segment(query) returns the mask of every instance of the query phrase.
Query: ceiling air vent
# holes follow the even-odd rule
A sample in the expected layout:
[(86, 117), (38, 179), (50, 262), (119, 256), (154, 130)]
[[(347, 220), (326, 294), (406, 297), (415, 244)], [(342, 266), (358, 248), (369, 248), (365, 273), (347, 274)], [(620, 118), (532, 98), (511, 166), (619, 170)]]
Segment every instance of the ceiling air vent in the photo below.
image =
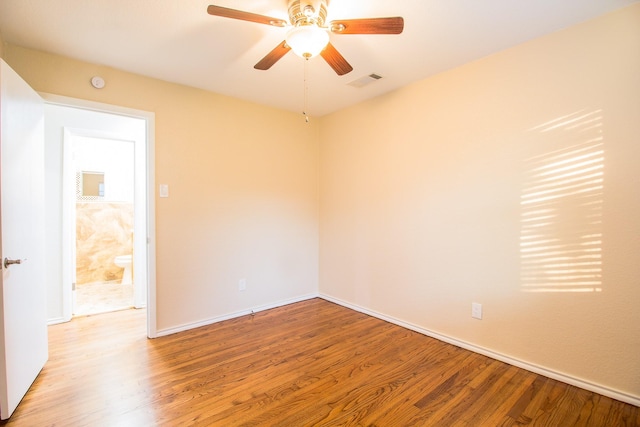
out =
[(361, 88), (374, 82), (383, 78), (381, 76), (377, 74), (373, 73), (368, 75), (367, 75), (357, 79), (347, 84), (353, 87), (360, 88)]

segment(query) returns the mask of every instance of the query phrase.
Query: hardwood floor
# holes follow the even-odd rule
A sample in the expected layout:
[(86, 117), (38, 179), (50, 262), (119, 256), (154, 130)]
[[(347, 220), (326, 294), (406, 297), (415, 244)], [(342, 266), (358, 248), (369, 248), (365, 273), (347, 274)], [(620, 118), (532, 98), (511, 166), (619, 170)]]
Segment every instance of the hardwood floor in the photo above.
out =
[(320, 299), (315, 299), (152, 340), (145, 339), (145, 310), (129, 310), (75, 319), (71, 322), (50, 327), (50, 360), (10, 420), (2, 425), (15, 426), (313, 426), (357, 425), (362, 426), (501, 426), (524, 425), (549, 426), (640, 426), (640, 408), (537, 375), (419, 334)]

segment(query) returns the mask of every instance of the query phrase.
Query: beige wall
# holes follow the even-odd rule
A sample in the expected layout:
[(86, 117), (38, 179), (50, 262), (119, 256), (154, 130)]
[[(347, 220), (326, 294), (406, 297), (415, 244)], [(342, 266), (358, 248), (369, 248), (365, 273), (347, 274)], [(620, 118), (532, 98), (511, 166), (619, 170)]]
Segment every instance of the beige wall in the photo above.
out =
[[(317, 123), (304, 124), (299, 115), (268, 108), (208, 92), (18, 47), (9, 44), (5, 48), (5, 61), (38, 91), (155, 112), (155, 181), (170, 186), (170, 197), (156, 200), (157, 326), (160, 331), (317, 293), (318, 279), (318, 144)], [(107, 80), (103, 90), (93, 89), (88, 80), (96, 74)], [(239, 279), (247, 279), (246, 291), (238, 292)]]
[[(448, 337), (640, 399), (640, 209), (640, 4), (491, 56), (323, 118), (321, 125), (321, 204), (320, 293)], [(471, 319), (471, 302), (483, 303), (484, 320)]]

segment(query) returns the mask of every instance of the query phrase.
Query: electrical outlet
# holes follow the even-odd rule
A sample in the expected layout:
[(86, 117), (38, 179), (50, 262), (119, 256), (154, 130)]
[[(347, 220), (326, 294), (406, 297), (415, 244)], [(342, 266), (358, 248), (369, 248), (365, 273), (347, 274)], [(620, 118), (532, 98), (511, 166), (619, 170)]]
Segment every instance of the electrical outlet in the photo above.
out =
[(246, 279), (240, 279), (238, 283), (238, 290), (241, 291), (245, 291), (246, 289)]
[(481, 319), (482, 319), (482, 304), (473, 302), (472, 304), (472, 308), (471, 313), (472, 318)]

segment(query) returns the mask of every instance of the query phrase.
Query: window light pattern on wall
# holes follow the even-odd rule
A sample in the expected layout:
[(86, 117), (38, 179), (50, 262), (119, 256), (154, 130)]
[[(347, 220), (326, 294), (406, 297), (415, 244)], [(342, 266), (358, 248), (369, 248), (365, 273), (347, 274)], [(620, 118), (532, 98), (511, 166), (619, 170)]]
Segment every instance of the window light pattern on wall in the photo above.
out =
[(544, 147), (554, 146), (549, 152), (531, 157), (526, 161), (524, 181), (521, 197), (521, 227), (520, 238), (521, 284), (524, 291), (533, 292), (602, 292), (602, 220), (604, 181), (604, 140), (602, 132), (602, 110), (588, 112), (582, 111), (543, 124), (534, 128), (536, 143)]

